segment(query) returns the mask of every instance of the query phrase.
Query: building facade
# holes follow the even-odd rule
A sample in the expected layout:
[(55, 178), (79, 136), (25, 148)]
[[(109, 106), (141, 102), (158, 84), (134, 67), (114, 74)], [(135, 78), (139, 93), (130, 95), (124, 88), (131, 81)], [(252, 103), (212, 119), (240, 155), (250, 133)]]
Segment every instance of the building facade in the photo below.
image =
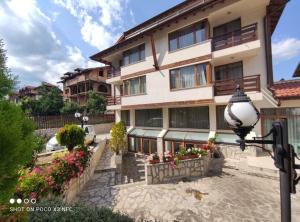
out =
[[(238, 84), (245, 90), (258, 109), (279, 107), (279, 100), (275, 98), (272, 89), (273, 82), (271, 44), (271, 37), (287, 1), (261, 0), (188, 0), (160, 14), (125, 32), (115, 45), (92, 56), (92, 59), (109, 65), (113, 67), (108, 83), (112, 84), (112, 98), (109, 103), (107, 109), (115, 111), (116, 121), (123, 120), (128, 127), (128, 151), (150, 154), (155, 152), (162, 153), (166, 151), (177, 152), (181, 146), (195, 147), (207, 142), (208, 138), (217, 136), (217, 142), (225, 144), (235, 144), (236, 137), (228, 127), (224, 120), (224, 109), (235, 89)], [(262, 131), (261, 120), (256, 126), (251, 135), (261, 136)]]
[(75, 72), (68, 72), (64, 74), (60, 81), (63, 85), (63, 96), (65, 101), (69, 102), (73, 102), (77, 103), (82, 106), (85, 106), (88, 99), (88, 95), (89, 91), (92, 91), (100, 94), (106, 97), (111, 95), (111, 89), (110, 84), (106, 84), (106, 79), (110, 72), (110, 67), (105, 66), (103, 67), (92, 68), (84, 69), (80, 69), (78, 68), (73, 71)]

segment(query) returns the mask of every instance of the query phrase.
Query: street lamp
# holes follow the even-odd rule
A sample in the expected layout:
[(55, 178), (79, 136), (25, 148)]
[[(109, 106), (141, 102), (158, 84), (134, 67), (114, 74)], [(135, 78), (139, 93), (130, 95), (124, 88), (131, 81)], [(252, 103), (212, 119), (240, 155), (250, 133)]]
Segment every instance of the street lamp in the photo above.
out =
[(84, 115), (86, 114), (83, 115), (80, 113), (76, 111), (74, 115), (76, 119), (80, 121), (81, 123), (81, 128), (83, 128), (84, 124), (86, 124), (87, 123), (89, 119), (88, 116)]
[[(234, 94), (230, 100), (224, 112), (225, 119), (233, 130), (240, 138), (237, 141), (243, 151), (248, 144), (272, 144), (274, 156), (272, 156), (275, 165), (280, 171), (280, 187), (281, 209), (281, 222), (291, 222), (291, 204), (290, 193), (296, 193), (296, 185), (299, 181), (300, 177), (297, 178), (296, 169), (300, 169), (300, 165), (295, 165), (295, 158), (299, 159), (296, 154), (292, 145), (288, 144), (288, 136), (287, 119), (281, 119), (273, 122), (272, 127), (268, 134), (262, 137), (255, 137), (251, 140), (244, 139), (252, 130), (259, 120), (260, 116), (259, 112), (252, 102), (250, 98), (241, 90), (239, 85), (238, 85)], [(264, 139), (270, 136), (272, 136), (271, 140)], [(263, 149), (265, 148), (254, 145), (255, 146)]]

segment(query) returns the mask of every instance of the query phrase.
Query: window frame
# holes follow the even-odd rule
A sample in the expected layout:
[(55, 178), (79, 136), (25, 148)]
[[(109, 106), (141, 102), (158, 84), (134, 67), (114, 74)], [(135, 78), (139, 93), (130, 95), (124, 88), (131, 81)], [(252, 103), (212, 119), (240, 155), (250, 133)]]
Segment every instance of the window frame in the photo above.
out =
[[(143, 43), (139, 45), (129, 49), (123, 52), (122, 63), (123, 68), (125, 66), (131, 65), (142, 61), (145, 61), (146, 57), (146, 50), (145, 43)], [(138, 54), (138, 60), (136, 61), (130, 61), (132, 60), (132, 56), (136, 51), (134, 50), (137, 50)], [(128, 56), (128, 64), (124, 64), (126, 63), (124, 61), (126, 56)], [(142, 58), (142, 51), (144, 51), (143, 55), (144, 55)]]
[[(210, 128), (210, 117), (209, 106), (196, 106), (194, 107), (173, 107), (168, 109), (168, 113), (169, 119), (168, 124), (170, 129), (185, 129), (202, 130), (209, 130)], [(191, 128), (190, 126), (186, 127), (175, 127), (171, 125), (172, 118), (171, 115), (172, 111), (170, 110), (179, 109), (187, 109), (198, 108), (202, 108), (204, 107), (208, 109), (208, 127), (206, 128)], [(185, 124), (188, 125), (188, 124), (189, 123)]]
[[(145, 127), (158, 128), (162, 128), (163, 126), (163, 112), (162, 108), (157, 108), (159, 109), (136, 109), (135, 112), (135, 123), (136, 127)], [(158, 111), (158, 110), (160, 111), (160, 115), (159, 118), (161, 118), (159, 126), (155, 126), (151, 125), (150, 126), (145, 124), (139, 124), (137, 120), (137, 114), (139, 111), (148, 112), (146, 111), (150, 112), (150, 110), (154, 110)], [(148, 121), (153, 118), (157, 118), (155, 117), (153, 117), (146, 120)], [(149, 113), (148, 115), (150, 116)]]
[[(123, 92), (123, 96), (130, 96), (145, 95), (147, 91), (147, 84), (146, 75), (142, 75), (144, 76), (140, 76), (133, 78), (124, 80), (124, 84), (123, 82), (124, 87)], [(133, 80), (135, 80), (138, 79), (139, 85), (138, 87), (139, 91), (139, 92), (135, 94), (131, 94), (130, 90), (131, 86)], [(142, 87), (141, 84), (141, 78), (145, 78), (145, 83), (144, 92), (141, 92)], [(127, 90), (126, 89), (126, 83), (128, 83)]]
[(216, 72), (217, 72), (216, 70), (221, 68), (225, 68), (227, 78), (228, 77), (229, 77), (230, 70), (229, 67), (231, 65), (240, 63), (242, 68), (242, 74), (241, 78), (244, 78), (244, 67), (243, 60), (239, 61), (231, 63), (220, 65), (214, 67), (214, 77), (215, 81), (233, 80), (232, 78), (219, 79), (219, 80), (216, 79)]
[[(199, 21), (181, 28), (176, 30), (169, 33), (168, 34), (168, 50), (169, 52), (173, 52), (177, 50), (183, 49), (202, 42), (206, 41), (208, 38), (208, 36), (206, 32), (208, 32), (207, 27), (207, 19), (205, 19), (200, 21)], [(181, 33), (183, 33), (189, 29), (191, 29), (194, 31), (190, 32), (189, 31), (189, 35), (191, 32), (193, 36), (193, 43), (189, 45), (181, 47), (179, 47), (180, 45), (179, 38), (184, 35)], [(197, 37), (196, 33), (198, 29), (197, 30), (197, 25), (204, 25), (202, 26), (204, 27), (199, 30), (204, 30), (204, 40), (202, 41), (197, 42)], [(171, 50), (171, 46), (170, 41), (174, 39), (176, 39), (176, 49)], [(174, 35), (175, 37), (175, 38), (173, 37)]]
[[(199, 87), (206, 86), (208, 85), (208, 81), (207, 74), (208, 76), (207, 69), (207, 65), (210, 63), (206, 62), (205, 63), (201, 63), (187, 66), (177, 68), (169, 70), (169, 87), (171, 91), (182, 90), (186, 89), (190, 89)], [(193, 67), (194, 69), (194, 85), (191, 87), (183, 87), (181, 86), (177, 88), (172, 88), (172, 77), (170, 76), (175, 75), (170, 72), (175, 71), (176, 71), (176, 78), (180, 79), (183, 77), (181, 77), (182, 75), (180, 71), (182, 69), (187, 67)], [(198, 74), (198, 66), (200, 65), (204, 66), (205, 74), (205, 78), (206, 84), (201, 84), (197, 74)]]

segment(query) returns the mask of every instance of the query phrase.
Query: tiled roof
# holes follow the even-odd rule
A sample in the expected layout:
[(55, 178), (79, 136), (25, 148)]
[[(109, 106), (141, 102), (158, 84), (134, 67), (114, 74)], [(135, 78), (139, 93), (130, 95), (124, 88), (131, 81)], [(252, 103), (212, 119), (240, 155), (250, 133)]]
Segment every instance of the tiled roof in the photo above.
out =
[(300, 79), (298, 80), (282, 80), (274, 83), (273, 87), (272, 88), (274, 92), (275, 97), (279, 99), (295, 99), (299, 98), (300, 100)]

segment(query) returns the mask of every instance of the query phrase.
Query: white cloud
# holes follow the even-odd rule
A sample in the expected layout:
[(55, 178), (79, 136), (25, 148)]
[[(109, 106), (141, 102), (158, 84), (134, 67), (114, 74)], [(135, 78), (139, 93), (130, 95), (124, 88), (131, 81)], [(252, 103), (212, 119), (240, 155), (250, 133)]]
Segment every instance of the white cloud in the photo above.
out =
[(300, 55), (300, 40), (295, 38), (287, 38), (282, 40), (274, 42), (272, 45), (272, 52), (275, 63), (278, 63), (280, 61), (288, 60)]
[(122, 18), (124, 17), (124, 10), (127, 6), (128, 2), (127, 0), (86, 0), (82, 1), (78, 0), (54, 0), (55, 3), (63, 7), (69, 11), (71, 15), (72, 15), (78, 19), (78, 22), (81, 28), (82, 39), (89, 44), (97, 49), (102, 50), (108, 47), (114, 43), (118, 38), (123, 30), (121, 30), (125, 23)]
[(51, 23), (51, 19), (48, 17), (38, 8), (35, 0), (24, 0), (20, 1), (16, 0), (7, 1), (0, 1), (0, 11), (1, 15), (0, 26), (0, 35), (4, 40), (6, 46), (8, 58), (7, 64), (14, 74), (18, 75), (22, 85), (37, 85), (41, 81), (47, 81), (54, 84), (58, 81), (60, 76), (64, 73), (78, 67), (86, 67), (88, 62), (87, 62), (79, 48), (71, 46), (64, 46), (55, 34), (54, 30)]

